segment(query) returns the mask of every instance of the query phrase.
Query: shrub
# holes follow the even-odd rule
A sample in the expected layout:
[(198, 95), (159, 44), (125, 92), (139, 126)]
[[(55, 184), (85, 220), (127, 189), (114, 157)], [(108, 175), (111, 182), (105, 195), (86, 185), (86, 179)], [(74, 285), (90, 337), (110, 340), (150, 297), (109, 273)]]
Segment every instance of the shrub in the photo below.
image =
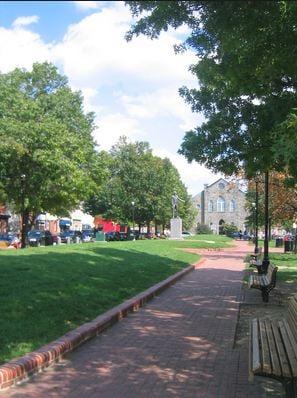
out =
[(197, 225), (197, 229), (196, 230), (197, 234), (212, 234), (212, 231), (208, 225), (198, 223)]
[(225, 224), (224, 227), (224, 234), (229, 237), (233, 237), (233, 234), (237, 232), (238, 230), (236, 226), (232, 224)]

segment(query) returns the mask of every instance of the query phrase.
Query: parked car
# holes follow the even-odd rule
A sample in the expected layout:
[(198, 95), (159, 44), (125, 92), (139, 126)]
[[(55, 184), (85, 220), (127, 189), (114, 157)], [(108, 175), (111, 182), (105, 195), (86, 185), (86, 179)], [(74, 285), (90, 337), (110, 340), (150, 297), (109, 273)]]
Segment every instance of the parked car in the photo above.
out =
[(120, 235), (120, 239), (121, 241), (125, 241), (128, 240), (128, 234), (125, 232), (121, 232), (119, 233)]
[(130, 236), (131, 240), (134, 240), (135, 237), (135, 240), (138, 240), (140, 236), (140, 232), (138, 230), (136, 231), (131, 230), (130, 232)]
[(81, 242), (82, 236), (82, 235), (81, 231), (68, 230), (61, 233), (60, 234), (61, 243), (77, 243)]
[(187, 237), (188, 236), (192, 236), (192, 233), (188, 231), (183, 231), (182, 234), (182, 236)]
[(28, 232), (27, 237), (28, 244), (31, 246), (36, 246), (38, 247), (42, 245), (44, 246), (49, 245), (53, 245), (54, 240), (53, 236), (50, 231), (32, 230)]
[(56, 245), (60, 243), (59, 239), (60, 239), (59, 235), (55, 234), (52, 234), (53, 241), (53, 245)]
[(0, 234), (0, 242), (2, 243), (1, 246), (5, 246), (8, 248), (15, 248), (17, 249), (21, 247), (21, 242), (17, 235), (12, 233), (7, 233), (5, 234)]
[(119, 232), (115, 231), (110, 231), (112, 232), (106, 232), (105, 235), (105, 240), (108, 241), (117, 241), (121, 240), (121, 237)]
[(93, 230), (83, 230), (81, 234), (81, 238), (82, 242), (86, 243), (87, 242), (93, 242), (95, 238), (95, 234)]

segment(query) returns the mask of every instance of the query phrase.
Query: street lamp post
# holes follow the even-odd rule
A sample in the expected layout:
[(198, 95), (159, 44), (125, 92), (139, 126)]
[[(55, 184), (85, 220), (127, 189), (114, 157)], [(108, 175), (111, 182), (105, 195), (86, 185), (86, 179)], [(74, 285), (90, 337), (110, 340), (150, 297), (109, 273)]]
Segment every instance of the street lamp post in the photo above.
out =
[(253, 213), (252, 216), (253, 214), (253, 235), (254, 237), (253, 242), (255, 245), (254, 249), (254, 253), (257, 254), (258, 250), (257, 252), (257, 247), (256, 230), (256, 203), (254, 202), (251, 204)]
[(270, 263), (269, 256), (269, 173), (267, 170), (265, 173), (265, 229), (264, 250), (264, 255), (262, 265), (262, 270), (265, 274)]
[(255, 221), (255, 254), (259, 253), (258, 240), (258, 208), (259, 202), (258, 185), (259, 181), (258, 178), (256, 178), (255, 183)]
[(23, 174), (20, 176), (21, 182), (21, 249), (26, 248), (26, 229), (25, 210), (25, 192), (24, 187), (26, 176), (27, 175)]
[(135, 240), (135, 235), (134, 226), (135, 222), (134, 217), (135, 202), (133, 201), (131, 202), (132, 208), (132, 216), (133, 232), (133, 240)]
[(297, 252), (297, 226), (296, 222), (293, 222), (293, 232), (294, 246), (293, 250), (296, 255)]

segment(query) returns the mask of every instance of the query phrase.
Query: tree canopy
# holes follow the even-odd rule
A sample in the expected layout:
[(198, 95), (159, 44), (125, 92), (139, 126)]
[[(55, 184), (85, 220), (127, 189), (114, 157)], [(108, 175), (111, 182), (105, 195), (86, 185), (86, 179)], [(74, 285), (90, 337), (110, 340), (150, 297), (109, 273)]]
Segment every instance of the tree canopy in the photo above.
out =
[[(287, 184), (288, 176), (283, 173), (275, 172), (271, 172), (269, 180), (269, 211), (272, 225), (279, 225), (283, 226), (288, 225), (292, 226), (292, 220), (296, 220), (297, 214), (297, 191), (296, 186), (288, 186)], [(265, 221), (264, 214), (264, 180), (263, 176), (258, 176), (257, 180), (258, 200), (258, 217), (259, 225), (263, 226)], [(254, 179), (249, 181), (247, 195), (247, 207), (250, 213), (249, 220), (250, 225), (254, 223), (254, 213), (255, 209), (253, 205), (256, 201), (256, 183)]]
[(126, 223), (132, 221), (133, 217), (136, 225), (150, 225), (151, 221), (158, 225), (168, 225), (169, 221), (172, 216), (172, 209), (171, 198), (175, 189), (184, 201), (180, 207), (180, 216), (184, 219), (185, 225), (190, 225), (193, 221), (193, 213), (191, 209), (191, 201), (186, 189), (180, 178), (178, 171), (172, 164), (169, 159), (162, 159), (152, 154), (152, 150), (147, 142), (130, 142), (123, 136), (111, 149), (108, 155), (108, 165), (109, 173), (105, 181), (95, 196), (85, 203), (85, 209), (93, 215), (101, 214), (106, 218), (110, 218), (116, 221)]
[(249, 177), (256, 172), (271, 169), (286, 170), (297, 180), (296, 162), (297, 148), (295, 143), (291, 147), (289, 141), (295, 136), (296, 142), (296, 122), (293, 110), (297, 108), (297, 70), (295, 61), (297, 52), (297, 31), (296, 27), (297, 15), (297, 1), (181, 1), (170, 2), (146, 1), (127, 1), (133, 15), (139, 18), (126, 37), (130, 39), (135, 35), (144, 34), (156, 39), (162, 30), (166, 30), (170, 27), (176, 28), (185, 24), (192, 30), (183, 45), (178, 47), (177, 52), (190, 47), (195, 52), (198, 59), (197, 64), (191, 66), (190, 70), (197, 77), (199, 86), (195, 89), (181, 88), (180, 93), (189, 104), (194, 112), (203, 112), (207, 120), (203, 124), (186, 133), (180, 151), (190, 161), (194, 160), (205, 165), (214, 171), (220, 171), (228, 175), (235, 173), (243, 167)]
[(80, 92), (74, 92), (70, 89), (65, 76), (60, 75), (56, 67), (48, 63), (39, 64), (35, 63), (31, 71), (19, 69), (0, 75), (0, 191), (3, 200), (13, 204), (17, 212), (23, 211), (36, 213), (46, 211), (59, 215), (73, 209), (82, 201), (88, 198), (97, 188), (104, 170), (101, 160), (101, 155), (97, 152), (92, 136), (94, 125), (94, 115), (90, 113), (85, 114), (83, 110), (83, 99)]

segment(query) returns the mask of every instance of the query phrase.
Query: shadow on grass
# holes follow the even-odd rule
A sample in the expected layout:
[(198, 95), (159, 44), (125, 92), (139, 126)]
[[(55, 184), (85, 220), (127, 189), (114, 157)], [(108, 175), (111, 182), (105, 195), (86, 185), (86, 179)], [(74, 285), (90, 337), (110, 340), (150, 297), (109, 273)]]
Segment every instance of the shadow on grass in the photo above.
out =
[[(270, 258), (271, 262), (278, 266), (277, 280), (287, 283), (293, 283), (297, 282), (297, 255), (293, 253), (288, 254), (286, 253), (274, 253), (269, 256), (271, 257)], [(296, 292), (296, 287), (295, 290)]]
[[(31, 351), (59, 337), (74, 328), (94, 318), (100, 314), (131, 297), (189, 265), (189, 261), (174, 258), (141, 252), (132, 249), (126, 250), (118, 248), (91, 246), (83, 253), (78, 247), (76, 251), (64, 252), (57, 250), (43, 248), (33, 251), (18, 252), (16, 256), (12, 253), (1, 253), (0, 262), (1, 275), (0, 286), (1, 309), (0, 326), (0, 359), (1, 363)], [(192, 255), (188, 258), (198, 258)]]

